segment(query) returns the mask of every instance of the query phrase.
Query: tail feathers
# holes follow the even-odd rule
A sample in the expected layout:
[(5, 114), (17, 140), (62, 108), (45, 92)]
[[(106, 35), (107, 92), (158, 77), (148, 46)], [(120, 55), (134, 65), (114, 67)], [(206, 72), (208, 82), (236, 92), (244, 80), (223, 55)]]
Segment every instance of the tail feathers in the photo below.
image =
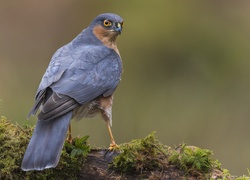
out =
[(25, 171), (34, 170), (42, 170), (48, 168), (55, 167), (58, 163), (60, 158), (61, 152), (66, 136), (68, 128), (72, 115), (72, 111), (57, 118), (50, 120), (38, 120), (38, 121), (31, 139), (26, 151), (23, 159), (21, 168)]

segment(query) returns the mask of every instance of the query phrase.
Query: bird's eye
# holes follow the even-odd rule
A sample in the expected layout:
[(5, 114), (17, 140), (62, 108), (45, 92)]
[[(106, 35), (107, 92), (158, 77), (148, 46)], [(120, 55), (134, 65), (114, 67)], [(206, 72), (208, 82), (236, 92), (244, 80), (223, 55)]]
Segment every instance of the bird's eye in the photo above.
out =
[(112, 26), (112, 22), (108, 20), (104, 20), (103, 25), (107, 27)]

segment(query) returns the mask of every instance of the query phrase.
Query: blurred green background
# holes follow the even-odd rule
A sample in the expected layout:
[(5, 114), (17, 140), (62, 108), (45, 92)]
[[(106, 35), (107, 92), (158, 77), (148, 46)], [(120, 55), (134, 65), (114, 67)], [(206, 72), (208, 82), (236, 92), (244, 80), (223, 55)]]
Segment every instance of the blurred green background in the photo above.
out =
[[(104, 12), (111, 12), (119, 14), (125, 19), (124, 31), (118, 39), (118, 46), (123, 59), (124, 71), (122, 80), (115, 94), (115, 99), (113, 111), (113, 132), (117, 143), (127, 142), (132, 139), (145, 137), (150, 132), (157, 131), (158, 137), (163, 143), (172, 146), (177, 145), (182, 142), (212, 150), (224, 168), (229, 169), (231, 173), (236, 175), (247, 174), (247, 168), (250, 168), (250, 144), (249, 140), (250, 132), (250, 94), (250, 60), (250, 20), (249, 1), (169, 1), (165, 0), (153, 1), (148, 0), (126, 1), (104, 0), (80, 1), (74, 0), (36, 1), (28, 0), (20, 1), (10, 0), (1, 2), (0, 11), (0, 79), (0, 114), (21, 124), (26, 123), (35, 124), (35, 117), (26, 122), (26, 116), (33, 104), (34, 97), (41, 78), (46, 69), (52, 55), (58, 48), (72, 40), (83, 28), (87, 27), (95, 16)], [(86, 119), (72, 123), (74, 135), (90, 135), (90, 143), (94, 146), (109, 146), (109, 137), (105, 124), (100, 117), (92, 119)]]

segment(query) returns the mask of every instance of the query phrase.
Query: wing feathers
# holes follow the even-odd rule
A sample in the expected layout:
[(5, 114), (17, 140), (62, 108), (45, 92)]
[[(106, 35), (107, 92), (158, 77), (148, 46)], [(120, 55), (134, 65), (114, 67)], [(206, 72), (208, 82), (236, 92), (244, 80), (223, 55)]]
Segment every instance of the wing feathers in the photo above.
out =
[(53, 92), (52, 94), (44, 104), (42, 109), (39, 115), (38, 114), (38, 119), (43, 120), (50, 120), (60, 116), (72, 110), (78, 106), (80, 105), (72, 98), (71, 97)]

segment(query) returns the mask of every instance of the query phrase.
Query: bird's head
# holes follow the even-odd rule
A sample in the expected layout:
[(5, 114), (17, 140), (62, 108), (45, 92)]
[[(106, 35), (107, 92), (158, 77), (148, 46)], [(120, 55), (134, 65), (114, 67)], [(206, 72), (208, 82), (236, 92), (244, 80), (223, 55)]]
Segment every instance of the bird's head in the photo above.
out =
[(101, 14), (94, 19), (90, 25), (90, 28), (92, 28), (93, 32), (96, 37), (102, 41), (105, 39), (109, 41), (115, 41), (117, 36), (121, 34), (123, 27), (123, 19), (119, 16), (115, 14), (109, 13), (104, 13), (106, 14)]

